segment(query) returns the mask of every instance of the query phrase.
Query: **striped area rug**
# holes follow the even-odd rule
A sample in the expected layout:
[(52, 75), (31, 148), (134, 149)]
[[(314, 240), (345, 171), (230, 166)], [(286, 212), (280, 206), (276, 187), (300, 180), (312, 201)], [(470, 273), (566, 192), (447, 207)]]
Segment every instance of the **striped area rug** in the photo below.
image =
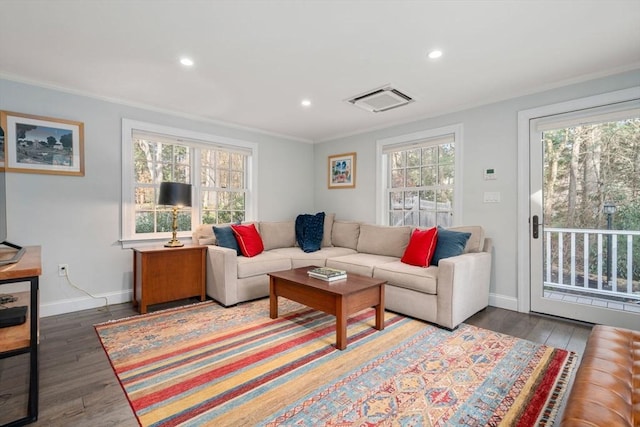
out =
[(477, 426), (519, 426), (552, 425), (577, 357), (571, 353), (464, 324), (451, 332), (393, 313), (386, 313), (384, 331), (376, 331), (374, 309), (365, 310), (350, 318), (348, 325), (348, 347), (343, 352), (335, 349), (335, 318), (281, 298), (278, 319), (270, 319), (268, 302), (267, 298), (226, 309), (210, 302), (119, 320), (94, 326), (140, 424), (144, 426), (370, 426), (377, 425), (446, 426), (454, 425)]

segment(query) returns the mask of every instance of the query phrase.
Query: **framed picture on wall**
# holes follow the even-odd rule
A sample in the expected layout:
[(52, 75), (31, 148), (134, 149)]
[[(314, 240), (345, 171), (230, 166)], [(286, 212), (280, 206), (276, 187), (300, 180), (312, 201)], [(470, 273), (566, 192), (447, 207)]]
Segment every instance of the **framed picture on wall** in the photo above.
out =
[(348, 153), (328, 156), (328, 189), (355, 188), (356, 168), (356, 152)]
[(84, 138), (83, 134), (84, 128), (83, 123), (79, 122), (24, 114), (5, 111), (0, 111), (0, 125), (4, 131), (4, 165), (7, 172), (15, 172), (84, 176), (84, 154), (83, 150)]

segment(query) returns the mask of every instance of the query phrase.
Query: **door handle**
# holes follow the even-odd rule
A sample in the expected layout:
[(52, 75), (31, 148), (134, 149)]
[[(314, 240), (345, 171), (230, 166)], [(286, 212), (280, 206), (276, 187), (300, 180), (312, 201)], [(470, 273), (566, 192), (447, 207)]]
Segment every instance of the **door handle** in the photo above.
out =
[(538, 239), (539, 237), (539, 226), (540, 226), (538, 214), (533, 216), (532, 225), (532, 236), (534, 239)]

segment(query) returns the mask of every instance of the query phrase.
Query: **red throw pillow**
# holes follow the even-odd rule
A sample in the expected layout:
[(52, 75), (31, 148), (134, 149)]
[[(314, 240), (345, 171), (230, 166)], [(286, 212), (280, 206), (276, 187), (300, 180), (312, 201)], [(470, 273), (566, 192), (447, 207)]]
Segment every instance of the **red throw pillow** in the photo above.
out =
[(426, 230), (415, 229), (411, 236), (410, 241), (401, 259), (401, 262), (421, 267), (428, 267), (435, 251), (437, 240), (437, 228), (434, 227)]
[(264, 251), (264, 247), (263, 242), (254, 224), (248, 225), (230, 225), (234, 233), (240, 249), (243, 255), (247, 257), (252, 257), (261, 253)]

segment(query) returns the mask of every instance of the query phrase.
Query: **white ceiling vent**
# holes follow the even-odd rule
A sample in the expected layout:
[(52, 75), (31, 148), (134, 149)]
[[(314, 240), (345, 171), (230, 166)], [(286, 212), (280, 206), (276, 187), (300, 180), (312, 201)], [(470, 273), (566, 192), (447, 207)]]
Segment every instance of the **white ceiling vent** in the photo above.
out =
[(376, 113), (385, 111), (405, 105), (406, 105), (414, 101), (412, 98), (396, 89), (389, 86), (385, 86), (360, 95), (356, 95), (346, 101), (360, 108)]

